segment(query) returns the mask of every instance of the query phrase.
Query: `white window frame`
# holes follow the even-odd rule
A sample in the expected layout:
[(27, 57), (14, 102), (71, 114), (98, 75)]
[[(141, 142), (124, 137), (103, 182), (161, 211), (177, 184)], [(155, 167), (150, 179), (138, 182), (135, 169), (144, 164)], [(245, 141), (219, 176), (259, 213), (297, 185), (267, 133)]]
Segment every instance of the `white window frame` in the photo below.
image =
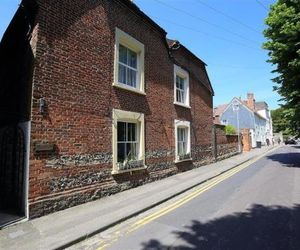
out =
[(228, 120), (227, 119), (223, 119), (221, 122), (222, 125), (228, 125)]
[[(125, 135), (126, 133), (126, 139), (123, 141), (118, 141), (118, 137), (117, 140), (118, 147), (120, 143), (121, 144), (125, 144), (125, 149), (127, 149), (127, 145), (128, 143), (132, 144), (136, 144), (136, 152), (138, 157), (139, 143), (140, 143), (139, 138), (139, 124), (135, 122), (131, 122), (118, 120), (117, 123), (121, 122), (126, 124)], [(135, 126), (135, 141), (128, 140), (128, 123), (136, 125)]]
[[(191, 153), (191, 134), (190, 123), (189, 121), (185, 121), (175, 120), (175, 127), (174, 125), (175, 131), (175, 163), (179, 162), (188, 161), (192, 160)], [(178, 128), (183, 128), (187, 129), (187, 154), (190, 154), (190, 157), (186, 159), (180, 159), (178, 153)]]
[[(113, 167), (112, 174), (116, 174), (125, 172), (129, 172), (144, 169), (146, 169), (145, 160), (145, 134), (144, 115), (143, 113), (139, 113), (114, 109), (113, 108), (112, 115), (112, 120), (113, 118), (112, 126), (112, 137)], [(117, 130), (118, 122), (123, 122), (136, 123), (137, 125), (137, 133), (138, 133), (137, 137), (139, 141), (138, 144), (138, 161), (142, 161), (143, 163), (141, 167), (129, 169), (127, 170), (120, 169), (118, 165), (118, 146), (118, 140), (117, 142), (118, 136), (118, 132)]]
[[(145, 49), (143, 44), (134, 38), (123, 31), (117, 28), (116, 27), (115, 36), (115, 47), (114, 70), (114, 77), (113, 86), (131, 91), (137, 93), (145, 95), (144, 72), (144, 65)], [(119, 46), (120, 44), (125, 47), (133, 51), (137, 54), (137, 74), (136, 87), (133, 87), (126, 84), (122, 83), (119, 82)]]
[[(191, 108), (190, 105), (190, 95), (189, 78), (189, 73), (185, 70), (180, 67), (181, 66), (175, 65), (174, 66), (174, 104), (177, 105), (182, 106), (187, 108)], [(184, 102), (178, 102), (177, 99), (177, 91), (176, 80), (177, 76), (178, 76), (184, 79)]]

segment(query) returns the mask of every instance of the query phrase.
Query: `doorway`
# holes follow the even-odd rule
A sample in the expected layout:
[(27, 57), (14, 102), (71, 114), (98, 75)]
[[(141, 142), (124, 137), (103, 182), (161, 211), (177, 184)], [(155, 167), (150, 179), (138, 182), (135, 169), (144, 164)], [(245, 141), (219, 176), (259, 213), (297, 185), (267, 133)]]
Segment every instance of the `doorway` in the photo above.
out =
[(0, 228), (8, 224), (21, 219), (25, 218), (25, 139), (23, 130), (16, 124), (0, 128)]

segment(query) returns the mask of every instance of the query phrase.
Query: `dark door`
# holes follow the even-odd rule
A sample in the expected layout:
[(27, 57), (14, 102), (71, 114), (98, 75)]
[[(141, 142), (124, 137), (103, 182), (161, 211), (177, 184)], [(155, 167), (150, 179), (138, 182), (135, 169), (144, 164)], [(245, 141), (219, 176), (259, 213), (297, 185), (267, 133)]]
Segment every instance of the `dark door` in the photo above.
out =
[(0, 210), (4, 210), (16, 214), (20, 215), (24, 215), (24, 171), (25, 147), (24, 134), (21, 128), (16, 125), (0, 128)]

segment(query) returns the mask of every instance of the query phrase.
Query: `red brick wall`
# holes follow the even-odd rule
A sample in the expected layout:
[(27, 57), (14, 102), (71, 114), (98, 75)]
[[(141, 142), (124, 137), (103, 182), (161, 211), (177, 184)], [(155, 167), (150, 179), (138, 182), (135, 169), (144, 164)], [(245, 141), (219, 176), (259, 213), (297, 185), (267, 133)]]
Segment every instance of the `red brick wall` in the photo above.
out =
[[(190, 163), (174, 165), (175, 140), (174, 131), (174, 119), (182, 119), (191, 121), (192, 155), (194, 159), (194, 165), (212, 160), (211, 147), (212, 97), (209, 91), (194, 76), (190, 77), (191, 99), (191, 109), (174, 106), (173, 71), (173, 62), (169, 56), (164, 34), (127, 7), (117, 1), (106, 0), (100, 1), (70, 0), (60, 1), (38, 1), (40, 6), (37, 18), (37, 38), (36, 57), (33, 88), (29, 194), (30, 216), (35, 217), (108, 195), (183, 171), (194, 166)], [(112, 165), (112, 108), (145, 113), (145, 141), (147, 170), (113, 176), (111, 175)], [(145, 96), (119, 89), (112, 86), (113, 79), (115, 26), (119, 28), (141, 42), (145, 45)], [(56, 146), (53, 153), (35, 153), (34, 145), (41, 142), (52, 143)], [(196, 72), (199, 65), (193, 60), (182, 60), (182, 64)], [(38, 98), (44, 98), (46, 102), (46, 114), (40, 115)], [(184, 54), (177, 54), (176, 58), (180, 61)]]
[(250, 133), (250, 129), (242, 129), (241, 131), (242, 137), (242, 141), (243, 151), (247, 151), (246, 152), (251, 150), (252, 146)]
[(223, 160), (221, 159), (227, 158), (238, 153), (238, 136), (236, 135), (226, 135), (225, 129), (224, 125), (215, 124), (214, 127), (215, 138), (215, 142), (216, 144), (214, 148), (215, 152), (215, 156), (217, 160)]

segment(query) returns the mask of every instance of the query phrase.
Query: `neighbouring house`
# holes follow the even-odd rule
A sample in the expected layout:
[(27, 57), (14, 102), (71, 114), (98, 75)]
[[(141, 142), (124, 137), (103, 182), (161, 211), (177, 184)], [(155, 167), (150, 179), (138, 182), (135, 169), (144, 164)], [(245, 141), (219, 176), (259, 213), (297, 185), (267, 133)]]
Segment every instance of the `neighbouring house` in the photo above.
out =
[(274, 138), (273, 133), (273, 129), (271, 113), (269, 109), (268, 105), (266, 102), (262, 101), (263, 102), (255, 102), (255, 111), (259, 114), (266, 119), (266, 132), (265, 137), (267, 141), (268, 139), (271, 144)]
[(23, 0), (4, 36), (0, 45), (0, 80), (1, 84), (0, 99), (0, 216), (3, 211), (15, 219), (22, 217), (33, 218), (109, 195), (199, 166), (214, 160), (212, 150), (213, 98), (214, 93), (206, 71), (205, 63), (177, 41), (166, 39), (166, 32), (129, 0), (101, 0), (97, 1), (75, 0), (48, 1), (36, 0)]
[(241, 98), (233, 98), (229, 104), (220, 105), (214, 109), (214, 123), (219, 124), (227, 125), (229, 124), (240, 130), (245, 129), (249, 129), (251, 138), (251, 143), (253, 148), (262, 145), (266, 145), (267, 139), (271, 144), (273, 139), (272, 126), (272, 121), (268, 107), (268, 105), (264, 102), (255, 102), (254, 95), (251, 93), (247, 93), (247, 100), (241, 100)]

